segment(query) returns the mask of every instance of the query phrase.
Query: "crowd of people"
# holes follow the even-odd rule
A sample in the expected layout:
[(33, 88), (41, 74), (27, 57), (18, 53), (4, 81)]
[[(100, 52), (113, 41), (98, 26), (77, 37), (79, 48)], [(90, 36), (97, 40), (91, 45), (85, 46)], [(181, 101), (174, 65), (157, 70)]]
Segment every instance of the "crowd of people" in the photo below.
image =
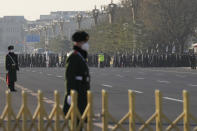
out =
[[(192, 69), (196, 69), (196, 56), (193, 54), (186, 53), (182, 54), (170, 53), (161, 54), (155, 53), (150, 54), (146, 53), (136, 54), (130, 53), (132, 54), (126, 53), (119, 53), (112, 55), (110, 55), (106, 53), (99, 53), (97, 54), (89, 54), (88, 57), (88, 65), (91, 67), (190, 67), (191, 65)], [(65, 67), (65, 63), (67, 55), (69, 54), (49, 54), (47, 58), (45, 54), (18, 54), (18, 59), (20, 68), (21, 67)]]
[(18, 58), (19, 66), (22, 67), (64, 67), (65, 63), (65, 59), (66, 59), (65, 55), (53, 54), (48, 54), (47, 58), (46, 55), (47, 54), (18, 54)]
[[(144, 53), (142, 54), (117, 54), (110, 56), (106, 54), (104, 54), (104, 58), (105, 58), (103, 62), (104, 63), (104, 67), (188, 67), (192, 65), (195, 66), (196, 60), (196, 56), (193, 54), (186, 53), (184, 54), (174, 54), (176, 53), (170, 54), (172, 53), (158, 54), (159, 53), (151, 54)], [(95, 67), (99, 67), (99, 61), (97, 61), (98, 57), (98, 55), (90, 55), (88, 61), (89, 65)]]

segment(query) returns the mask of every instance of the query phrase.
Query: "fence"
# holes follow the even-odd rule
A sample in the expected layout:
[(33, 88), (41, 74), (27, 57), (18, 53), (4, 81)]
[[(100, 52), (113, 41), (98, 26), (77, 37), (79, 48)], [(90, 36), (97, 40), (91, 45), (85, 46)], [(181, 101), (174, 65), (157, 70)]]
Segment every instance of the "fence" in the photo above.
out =
[[(31, 113), (27, 104), (27, 95), (23, 90), (22, 95), (22, 104), (20, 109), (17, 115), (14, 113), (11, 102), (12, 102), (11, 98), (11, 94), (6, 90), (6, 105), (2, 114), (0, 118), (0, 129), (3, 129), (5, 131), (13, 131), (17, 130), (22, 131), (32, 131), (30, 130), (45, 131), (49, 130), (60, 131), (66, 130), (73, 131), (79, 131), (83, 128), (88, 131), (93, 131), (93, 98), (92, 93), (88, 90), (88, 103), (86, 108), (83, 114), (81, 115), (77, 107), (77, 93), (74, 91), (71, 92), (71, 97), (72, 99), (71, 106), (66, 116), (64, 114), (60, 105), (60, 100), (58, 91), (54, 91), (55, 103), (52, 110), (50, 114), (48, 115), (44, 107), (43, 102), (43, 95), (41, 91), (38, 91), (38, 104), (36, 109), (33, 115)], [(113, 131), (119, 129), (123, 131), (129, 130), (130, 131), (140, 130), (141, 131), (146, 129), (151, 131), (155, 130), (160, 131), (164, 130), (163, 124), (163, 120), (169, 123), (168, 127), (165, 130), (169, 131), (173, 129), (177, 131), (181, 129), (176, 125), (182, 118), (183, 122), (183, 129), (181, 130), (187, 131), (191, 131), (190, 121), (192, 120), (197, 124), (197, 119), (190, 113), (189, 104), (188, 92), (184, 90), (183, 93), (183, 111), (174, 121), (170, 121), (164, 114), (162, 110), (162, 93), (158, 90), (155, 91), (155, 112), (146, 122), (136, 113), (135, 108), (135, 94), (130, 90), (128, 91), (129, 103), (129, 110), (126, 114), (121, 120), (117, 121), (110, 113), (108, 109), (108, 93), (104, 90), (102, 90), (102, 131), (108, 131), (108, 128), (110, 120), (115, 123), (116, 123), (113, 127)], [(127, 130), (122, 124), (128, 119), (129, 121), (129, 126)], [(137, 119), (142, 125), (137, 129), (136, 125)], [(154, 130), (150, 124), (155, 119), (155, 128)], [(197, 131), (197, 127), (193, 130)]]

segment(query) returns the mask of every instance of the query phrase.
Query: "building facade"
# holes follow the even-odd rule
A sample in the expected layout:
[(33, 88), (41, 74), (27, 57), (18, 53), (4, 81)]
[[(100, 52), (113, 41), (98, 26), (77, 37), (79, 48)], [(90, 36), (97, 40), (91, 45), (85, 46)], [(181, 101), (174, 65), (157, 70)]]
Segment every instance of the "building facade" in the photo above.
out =
[(23, 28), (26, 23), (24, 16), (5, 16), (2, 18), (0, 18), (0, 48), (1, 46), (0, 51), (3, 52), (7, 51), (7, 47), (10, 45), (14, 45), (17, 52), (21, 52), (23, 50), (24, 38), (24, 30)]

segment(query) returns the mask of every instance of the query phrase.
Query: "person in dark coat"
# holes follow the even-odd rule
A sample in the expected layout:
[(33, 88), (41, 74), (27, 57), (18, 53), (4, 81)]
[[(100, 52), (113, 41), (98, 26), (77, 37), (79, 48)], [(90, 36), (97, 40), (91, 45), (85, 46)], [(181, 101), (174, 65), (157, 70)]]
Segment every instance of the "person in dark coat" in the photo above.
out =
[(11, 92), (12, 91), (16, 91), (15, 88), (15, 83), (17, 80), (17, 71), (19, 71), (18, 63), (18, 59), (16, 54), (13, 52), (14, 48), (15, 47), (11, 45), (11, 46), (8, 47), (8, 49), (9, 53), (6, 55), (6, 59), (5, 63), (6, 65), (6, 69), (8, 72), (6, 78), (8, 86)]
[(196, 59), (195, 54), (192, 54), (190, 57), (190, 61), (191, 69), (196, 69)]
[(66, 90), (66, 95), (65, 97), (63, 110), (65, 115), (66, 115), (69, 109), (71, 102), (71, 90), (73, 90), (77, 92), (78, 96), (78, 108), (80, 113), (83, 114), (84, 111), (87, 105), (87, 92), (90, 88), (90, 80), (89, 69), (87, 63), (87, 58), (88, 52), (87, 52), (89, 48), (89, 44), (87, 43), (89, 39), (89, 35), (85, 32), (83, 31), (79, 31), (75, 33), (74, 33), (72, 37), (73, 42), (74, 40), (73, 52), (67, 57), (66, 62), (65, 80)]

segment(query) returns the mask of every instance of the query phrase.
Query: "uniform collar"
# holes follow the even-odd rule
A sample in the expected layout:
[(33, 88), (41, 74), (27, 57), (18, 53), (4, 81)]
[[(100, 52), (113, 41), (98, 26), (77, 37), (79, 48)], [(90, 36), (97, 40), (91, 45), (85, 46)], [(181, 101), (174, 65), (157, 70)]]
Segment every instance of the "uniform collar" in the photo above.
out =
[(87, 52), (83, 50), (79, 47), (77, 46), (73, 46), (74, 51), (76, 51), (80, 53), (84, 58), (85, 59), (87, 59)]

